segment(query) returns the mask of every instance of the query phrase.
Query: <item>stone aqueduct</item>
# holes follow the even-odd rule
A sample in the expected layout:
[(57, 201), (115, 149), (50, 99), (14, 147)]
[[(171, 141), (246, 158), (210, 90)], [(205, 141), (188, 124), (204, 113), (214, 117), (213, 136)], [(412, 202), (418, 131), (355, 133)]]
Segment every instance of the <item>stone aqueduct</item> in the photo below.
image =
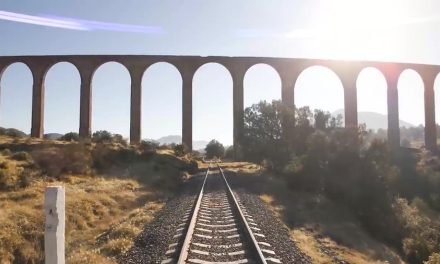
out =
[(357, 94), (356, 83), (359, 73), (364, 69), (370, 67), (376, 68), (383, 73), (387, 83), (388, 125), (388, 138), (391, 146), (399, 146), (400, 140), (397, 85), (400, 74), (407, 69), (412, 69), (419, 73), (424, 83), (425, 145), (431, 149), (436, 148), (436, 133), (434, 91), (434, 84), (436, 76), (440, 73), (440, 66), (435, 65), (379, 62), (365, 61), (346, 61), (282, 58), (256, 57), (215, 57), (136, 55), (79, 55), (51, 56), (8, 56), (0, 57), (0, 76), (9, 65), (18, 62), (26, 64), (32, 72), (33, 80), (32, 113), (31, 136), (38, 138), (43, 137), (44, 103), (44, 83), (45, 75), (52, 66), (60, 62), (68, 62), (74, 65), (78, 70), (81, 78), (80, 97), (80, 118), (79, 135), (84, 138), (91, 136), (91, 111), (92, 79), (95, 71), (103, 64), (109, 62), (117, 62), (125, 66), (129, 72), (131, 79), (130, 136), (130, 143), (138, 143), (141, 139), (141, 84), (143, 74), (149, 66), (159, 62), (166, 62), (175, 66), (182, 76), (182, 141), (188, 148), (192, 150), (192, 87), (193, 77), (198, 68), (207, 63), (217, 63), (224, 66), (230, 73), (233, 81), (233, 137), (234, 147), (239, 146), (244, 124), (243, 119), (244, 111), (243, 84), (246, 71), (255, 64), (266, 64), (273, 67), (279, 74), (282, 86), (282, 103), (293, 108), (294, 102), (294, 85), (299, 75), (307, 68), (313, 66), (324, 66), (335, 72), (340, 79), (344, 89), (344, 99), (345, 123), (346, 127), (354, 127), (358, 126), (357, 113)]

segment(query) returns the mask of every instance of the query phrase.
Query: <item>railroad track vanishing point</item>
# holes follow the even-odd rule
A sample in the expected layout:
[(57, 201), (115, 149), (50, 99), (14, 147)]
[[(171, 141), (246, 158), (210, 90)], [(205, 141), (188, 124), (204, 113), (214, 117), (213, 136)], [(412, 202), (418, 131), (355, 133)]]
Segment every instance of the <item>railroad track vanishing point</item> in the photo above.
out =
[(270, 244), (266, 242), (265, 236), (259, 226), (247, 212), (236, 195), (232, 191), (221, 168), (218, 164), (216, 168), (208, 168), (199, 194), (194, 206), (186, 211), (182, 218), (174, 236), (180, 242), (170, 244), (161, 263), (166, 264), (176, 263), (181, 264), (227, 264), (258, 263), (263, 264), (282, 263), (277, 257)]

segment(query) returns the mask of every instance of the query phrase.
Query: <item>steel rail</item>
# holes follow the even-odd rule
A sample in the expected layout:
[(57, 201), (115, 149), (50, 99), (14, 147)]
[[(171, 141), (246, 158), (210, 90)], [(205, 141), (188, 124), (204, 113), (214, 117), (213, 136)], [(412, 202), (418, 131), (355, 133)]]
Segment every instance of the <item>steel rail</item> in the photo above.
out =
[(227, 181), (222, 169), (221, 168), (219, 164), (217, 164), (219, 170), (221, 174), (225, 184), (228, 190), (228, 194), (233, 201), (234, 206), (235, 204), (235, 208), (239, 213), (240, 218), (239, 216), (240, 221), (245, 228), (245, 234), (250, 242), (251, 242), (253, 250), (256, 255), (257, 259), (256, 258), (257, 263), (263, 264), (267, 264), (267, 262), (262, 252), (254, 235), (241, 209), (235, 196), (232, 191), (228, 182)]
[(194, 232), (197, 219), (198, 213), (200, 209), (201, 201), (203, 196), (205, 184), (206, 184), (207, 178), (209, 174), (210, 167), (209, 165), (198, 197), (198, 198), (193, 210), (193, 214), (186, 234), (184, 242), (181, 248), (181, 249), (177, 263), (180, 264), (185, 264), (188, 257), (191, 241)]

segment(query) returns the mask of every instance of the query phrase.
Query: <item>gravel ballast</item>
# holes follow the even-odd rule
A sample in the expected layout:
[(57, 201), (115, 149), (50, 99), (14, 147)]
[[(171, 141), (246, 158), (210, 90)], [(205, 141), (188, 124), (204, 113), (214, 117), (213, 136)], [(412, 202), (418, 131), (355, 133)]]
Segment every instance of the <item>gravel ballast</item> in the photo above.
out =
[[(165, 254), (171, 243), (179, 243), (184, 236), (176, 238), (176, 231), (184, 216), (194, 205), (204, 177), (195, 177), (185, 184), (181, 193), (169, 201), (164, 208), (158, 213), (153, 221), (145, 227), (145, 228), (136, 239), (133, 247), (120, 259), (119, 263), (161, 263), (165, 258)], [(262, 231), (257, 231), (265, 236), (264, 241), (269, 243), (271, 248), (276, 254), (276, 258), (281, 260), (282, 263), (312, 263), (309, 257), (300, 251), (293, 241), (289, 237), (288, 229), (280, 222), (261, 200), (258, 195), (246, 191), (244, 186), (234, 185), (230, 180), (230, 184), (232, 189), (239, 200), (241, 205), (252, 218)], [(228, 174), (226, 171), (226, 176), (228, 179)]]
[(137, 237), (132, 248), (119, 259), (119, 263), (134, 263), (138, 264), (145, 263), (161, 263), (170, 244), (176, 242), (175, 234), (182, 217), (188, 209), (192, 209), (202, 183), (204, 173), (201, 173), (184, 184), (181, 193), (167, 202), (164, 208), (159, 212), (157, 214), (152, 222), (145, 226), (144, 230)]
[(261, 229), (260, 233), (265, 234), (265, 240), (269, 243), (282, 263), (312, 263), (309, 257), (302, 253), (292, 240), (291, 240), (287, 229), (273, 214), (264, 204), (257, 195), (248, 193), (243, 189), (237, 189), (232, 186), (230, 187), (234, 190), (234, 194), (239, 197), (241, 203)]

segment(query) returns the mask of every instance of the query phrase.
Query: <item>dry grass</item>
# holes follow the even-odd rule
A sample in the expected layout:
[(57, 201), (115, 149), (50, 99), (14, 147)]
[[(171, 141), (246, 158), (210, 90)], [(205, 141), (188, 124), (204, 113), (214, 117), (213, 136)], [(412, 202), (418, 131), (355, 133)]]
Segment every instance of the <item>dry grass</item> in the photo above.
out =
[[(49, 182), (40, 181), (36, 182), (30, 187), (24, 190), (0, 193), (0, 263), (10, 263), (18, 259), (31, 263), (42, 259), (43, 223), (43, 193), (46, 185), (61, 184), (65, 186), (66, 190), (66, 254), (70, 263), (112, 263), (110, 257), (116, 256), (131, 247), (133, 239), (139, 234), (143, 226), (152, 219), (155, 212), (161, 208), (163, 204), (153, 191), (141, 187), (136, 181), (129, 180), (100, 178), (69, 176), (65, 182)], [(96, 238), (105, 232), (108, 236), (98, 244)], [(82, 261), (85, 257), (90, 261)]]
[(291, 195), (291, 202), (288, 204), (278, 201), (272, 196), (268, 194), (263, 194), (260, 197), (278, 217), (284, 221), (289, 229), (291, 237), (302, 251), (312, 258), (313, 263), (333, 263), (332, 257), (324, 252), (323, 248), (329, 250), (341, 258), (350, 263), (403, 263), (399, 256), (392, 250), (385, 245), (375, 240), (368, 235), (349, 212), (323, 197), (316, 197), (306, 193)]
[[(132, 245), (134, 239), (153, 218), (155, 213), (163, 207), (166, 195), (173, 194), (161, 189), (155, 188), (145, 178), (151, 178), (153, 172), (156, 178), (164, 177), (163, 183), (173, 185), (174, 179), (165, 178), (171, 174), (176, 174), (181, 163), (169, 153), (150, 159), (148, 166), (156, 169), (142, 171), (144, 178), (134, 178), (101, 175), (97, 176), (89, 175), (64, 175), (55, 178), (43, 176), (34, 163), (31, 157), (24, 152), (15, 151), (4, 150), (0, 152), (0, 263), (41, 263), (43, 259), (44, 230), (43, 207), (44, 188), (49, 185), (63, 185), (66, 190), (66, 254), (68, 263), (116, 263), (115, 258), (129, 249)], [(16, 140), (1, 136), (0, 142), (16, 146), (20, 144), (36, 148), (46, 147), (54, 148), (56, 143), (30, 139), (20, 139)], [(170, 167), (169, 162), (174, 169), (169, 171), (162, 171), (162, 167)], [(19, 186), (25, 174), (25, 186)], [(153, 163), (159, 162), (157, 169)], [(31, 171), (24, 174), (23, 171)]]

